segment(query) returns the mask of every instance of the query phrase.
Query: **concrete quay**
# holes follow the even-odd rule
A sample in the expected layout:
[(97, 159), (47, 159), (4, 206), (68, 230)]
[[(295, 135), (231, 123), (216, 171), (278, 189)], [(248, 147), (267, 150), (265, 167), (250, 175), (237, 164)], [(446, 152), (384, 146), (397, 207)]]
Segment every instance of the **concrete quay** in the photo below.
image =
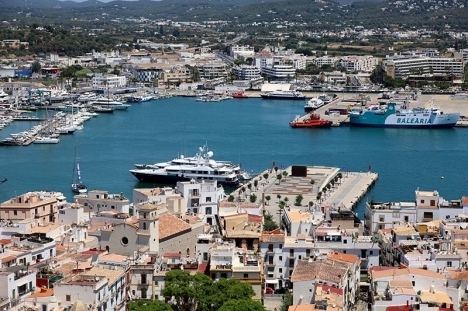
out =
[[(378, 179), (378, 174), (371, 172), (347, 172), (335, 167), (306, 166), (306, 176), (291, 176), (292, 167), (276, 171), (272, 169), (267, 169), (247, 183), (243, 185), (231, 193), (239, 202), (250, 202), (250, 195), (255, 194), (257, 198), (256, 203), (260, 204), (261, 208), (265, 211), (275, 216), (279, 213), (278, 202), (287, 200), (287, 208), (292, 209), (307, 209), (310, 201), (316, 206), (328, 206), (345, 207), (350, 209), (354, 208)], [(322, 192), (322, 196), (320, 200), (317, 199), (318, 193), (328, 184), (337, 177), (340, 172), (343, 178), (337, 180), (331, 188), (325, 192)], [(303, 198), (301, 206), (295, 206), (294, 204), (298, 195), (302, 195)], [(282, 175), (281, 181), (277, 177), (278, 173)], [(268, 178), (264, 179), (264, 174), (268, 174)], [(256, 180), (258, 184), (256, 189), (254, 185)], [(287, 173), (286, 178), (283, 174), (283, 171)], [(247, 184), (251, 185), (250, 190)], [(315, 180), (312, 185), (311, 180)], [(270, 200), (266, 200), (269, 195)]]

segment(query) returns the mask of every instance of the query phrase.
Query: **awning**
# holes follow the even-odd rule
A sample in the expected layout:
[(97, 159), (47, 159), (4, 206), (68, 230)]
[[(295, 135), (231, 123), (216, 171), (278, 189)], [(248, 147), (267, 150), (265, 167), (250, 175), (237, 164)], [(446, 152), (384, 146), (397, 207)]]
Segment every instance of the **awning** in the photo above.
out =
[(268, 284), (277, 284), (280, 282), (277, 280), (266, 280), (265, 283)]

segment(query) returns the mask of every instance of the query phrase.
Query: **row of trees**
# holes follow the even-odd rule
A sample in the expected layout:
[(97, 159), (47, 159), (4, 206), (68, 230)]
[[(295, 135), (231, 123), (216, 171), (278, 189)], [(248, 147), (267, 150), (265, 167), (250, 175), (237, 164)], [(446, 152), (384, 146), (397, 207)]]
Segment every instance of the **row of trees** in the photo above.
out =
[(266, 311), (260, 302), (251, 299), (255, 296), (255, 292), (250, 284), (241, 282), (237, 279), (230, 279), (222, 278), (215, 282), (207, 275), (200, 273), (192, 274), (188, 271), (180, 270), (171, 270), (166, 273), (165, 284), (165, 288), (162, 292), (166, 302), (142, 300), (130, 303), (129, 307), (130, 311), (158, 311), (173, 310), (190, 311), (194, 310), (201, 311), (211, 311), (215, 310), (224, 311)]

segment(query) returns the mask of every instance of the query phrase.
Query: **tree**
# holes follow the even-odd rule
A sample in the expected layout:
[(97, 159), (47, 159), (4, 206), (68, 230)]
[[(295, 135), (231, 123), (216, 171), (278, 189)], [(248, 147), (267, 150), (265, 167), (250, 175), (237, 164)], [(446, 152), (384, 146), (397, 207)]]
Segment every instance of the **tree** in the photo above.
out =
[(172, 35), (177, 38), (178, 37), (180, 36), (180, 32), (178, 28), (177, 28), (173, 30), (173, 34)]
[(228, 200), (228, 202), (234, 202), (234, 198), (235, 199), (233, 195), (229, 195)]
[(285, 197), (284, 200), (286, 206), (290, 206), (288, 205), (289, 199), (288, 197)]
[(288, 172), (287, 171), (283, 171), (282, 174), (284, 177), (285, 179), (288, 175)]
[(252, 193), (249, 198), (251, 203), (255, 203), (257, 199), (257, 198), (256, 194)]
[(271, 196), (270, 195), (266, 195), (268, 196), (265, 196), (265, 200), (267, 201), (267, 205), (269, 205), (269, 201), (271, 200)]
[(278, 201), (279, 200), (280, 200), (282, 196), (280, 195), (282, 194), (277, 194)]
[(296, 196), (294, 205), (297, 206), (301, 206), (302, 204), (303, 196), (300, 194)]
[(37, 61), (33, 62), (33, 63), (31, 67), (32, 72), (35, 73), (39, 72), (40, 68), (41, 70), (41, 66), (40, 62)]
[(280, 184), (282, 177), (282, 175), (281, 174), (277, 174), (277, 178), (279, 182), (279, 184)]
[(264, 173), (263, 175), (264, 179), (268, 179), (269, 175), (268, 173)]
[(238, 299), (236, 300), (232, 299), (221, 305), (223, 306), (217, 310), (222, 311), (266, 311), (265, 307), (261, 305), (261, 303), (257, 301), (244, 299)]
[(256, 191), (258, 188), (258, 180), (254, 180), (254, 185)]
[(274, 168), (276, 174), (278, 171), (278, 167), (276, 166)]
[(132, 311), (172, 311), (172, 310), (171, 306), (159, 300), (136, 300), (138, 301), (133, 301), (129, 303), (129, 310)]
[(264, 221), (263, 230), (267, 231), (271, 231), (277, 229), (278, 227), (277, 223), (273, 220), (273, 215), (272, 215), (269, 213), (265, 213), (264, 216)]
[(249, 193), (251, 193), (252, 184), (250, 182), (247, 186), (249, 190)]
[(288, 311), (289, 307), (293, 305), (293, 301), (292, 296), (289, 292), (288, 290), (284, 295), (284, 299), (282, 304), (280, 308), (280, 311)]

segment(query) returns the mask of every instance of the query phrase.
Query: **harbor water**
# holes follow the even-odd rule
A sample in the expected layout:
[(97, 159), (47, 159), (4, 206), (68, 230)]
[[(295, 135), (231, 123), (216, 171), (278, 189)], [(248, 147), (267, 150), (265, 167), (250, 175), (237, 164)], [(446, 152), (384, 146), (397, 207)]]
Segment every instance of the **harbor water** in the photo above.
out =
[[(84, 123), (84, 129), (71, 135), (62, 135), (60, 143), (52, 145), (36, 144), (22, 147), (18, 146), (0, 147), (0, 180), (7, 178), (7, 182), (0, 185), (0, 202), (29, 191), (44, 190), (63, 192), (69, 202), (74, 200), (71, 187), (76, 148), (83, 182), (90, 189), (106, 190), (110, 193), (122, 193), (131, 200), (133, 188), (155, 186), (141, 183), (129, 172), (135, 163), (153, 163), (167, 161), (181, 155), (194, 156), (200, 146), (207, 143), (216, 160), (229, 160), (236, 163), (241, 163), (243, 168), (254, 174), (271, 167), (273, 161), (279, 168), (295, 165), (335, 166), (348, 171), (366, 172), (369, 168), (379, 174), (379, 180), (357, 207), (358, 214), (362, 219), (365, 200), (388, 201), (414, 201), (414, 192), (417, 188), (428, 191), (437, 190), (445, 199), (452, 200), (468, 195), (468, 164), (466, 160), (468, 152), (468, 132), (465, 128), (438, 129), (353, 128), (347, 126), (311, 129), (290, 127), (289, 122), (303, 112), (304, 101), (248, 99), (234, 99), (217, 102), (198, 102), (194, 98), (175, 97), (142, 103), (135, 103), (125, 111), (116, 111), (111, 114), (102, 114)], [(17, 121), (0, 131), (0, 138), (29, 129), (38, 122)], [(36, 113), (42, 117), (43, 110)]]

